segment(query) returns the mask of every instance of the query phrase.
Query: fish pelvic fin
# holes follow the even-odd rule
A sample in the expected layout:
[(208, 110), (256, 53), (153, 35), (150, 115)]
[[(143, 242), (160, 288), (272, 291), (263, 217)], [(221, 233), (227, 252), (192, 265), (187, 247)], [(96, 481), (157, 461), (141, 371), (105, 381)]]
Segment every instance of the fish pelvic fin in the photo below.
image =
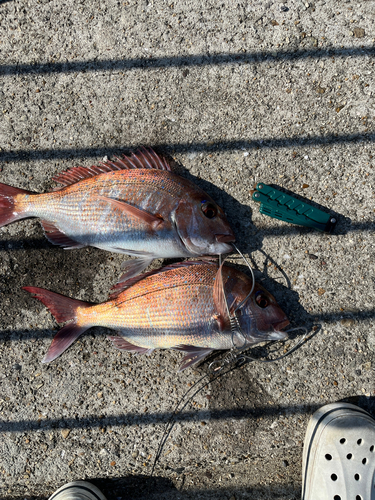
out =
[(16, 204), (17, 204), (16, 199), (15, 201), (16, 196), (23, 194), (36, 194), (19, 188), (14, 187), (1, 183), (0, 184), (0, 227), (2, 227), (18, 220), (29, 217), (30, 216), (22, 211), (18, 212)]
[(148, 355), (152, 353), (154, 349), (150, 348), (146, 348), (132, 344), (125, 339), (119, 336), (108, 336), (107, 338), (111, 341), (114, 347), (119, 350), (122, 350), (139, 354), (146, 354)]
[(175, 350), (184, 351), (185, 355), (179, 368), (178, 372), (185, 370), (185, 369), (198, 363), (208, 356), (213, 350), (212, 348), (208, 348), (192, 346), (188, 345), (179, 345), (172, 348)]
[(48, 308), (55, 318), (57, 322), (61, 323), (67, 321), (71, 322), (66, 324), (55, 336), (47, 353), (43, 360), (43, 364), (49, 362), (55, 359), (63, 353), (81, 334), (93, 325), (87, 325), (81, 326), (76, 323), (77, 308), (83, 308), (92, 306), (92, 304), (74, 299), (37, 287), (23, 287), (22, 289), (32, 294), (32, 297), (37, 299), (41, 302)]
[[(167, 170), (170, 171), (171, 169), (166, 159), (160, 157), (150, 148), (141, 147), (134, 153), (129, 156), (124, 155), (120, 158), (116, 156), (114, 161), (108, 160), (97, 165), (88, 167), (78, 166), (61, 173), (53, 178), (54, 181), (66, 187), (82, 180), (94, 177), (101, 174), (113, 171), (132, 169), (134, 168)], [(58, 190), (63, 188), (57, 188), (53, 190)]]

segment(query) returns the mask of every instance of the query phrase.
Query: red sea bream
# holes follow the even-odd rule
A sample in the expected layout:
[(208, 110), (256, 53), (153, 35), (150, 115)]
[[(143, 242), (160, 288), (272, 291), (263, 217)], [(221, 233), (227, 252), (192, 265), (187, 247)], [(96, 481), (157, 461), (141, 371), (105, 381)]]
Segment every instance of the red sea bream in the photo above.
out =
[(124, 279), (138, 274), (155, 258), (178, 258), (229, 253), (232, 249), (230, 242), (234, 242), (235, 238), (223, 211), (205, 192), (188, 180), (170, 171), (169, 164), (150, 149), (143, 148), (134, 154), (103, 163), (99, 166), (85, 167), (75, 167), (58, 175), (53, 179), (64, 186), (46, 194), (36, 194), (0, 183), (0, 227), (18, 220), (31, 217), (39, 217), (49, 242), (67, 248), (92, 246), (114, 252), (124, 253), (138, 258), (127, 261), (124, 266), (127, 270)]
[[(37, 287), (23, 287), (48, 308), (59, 323), (70, 321), (55, 336), (43, 362), (49, 362), (59, 356), (85, 331), (94, 326), (108, 327), (117, 331), (118, 336), (108, 337), (119, 350), (148, 353), (157, 348), (182, 350), (185, 354), (180, 370), (203, 359), (214, 350), (230, 349), (234, 347), (243, 348), (268, 340), (279, 340), (287, 337), (287, 333), (282, 331), (290, 322), (275, 300), (260, 284), (256, 283), (252, 293), (242, 305), (252, 287), (252, 280), (243, 273), (229, 266), (224, 266), (219, 270), (216, 264), (186, 261), (143, 274), (116, 285), (108, 301), (95, 305), (76, 300)], [(242, 332), (233, 334), (230, 327), (226, 300), (231, 315), (236, 314)]]

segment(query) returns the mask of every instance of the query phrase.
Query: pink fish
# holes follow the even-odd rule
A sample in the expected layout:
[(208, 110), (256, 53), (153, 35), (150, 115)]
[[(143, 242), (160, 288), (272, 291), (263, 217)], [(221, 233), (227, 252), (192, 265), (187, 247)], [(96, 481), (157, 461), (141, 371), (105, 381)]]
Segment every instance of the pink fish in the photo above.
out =
[[(236, 269), (226, 266), (219, 270), (215, 264), (188, 261), (152, 271), (117, 284), (108, 301), (95, 305), (66, 297), (44, 289), (33, 287), (23, 287), (49, 309), (59, 323), (69, 321), (56, 335), (43, 362), (52, 361), (61, 354), (85, 331), (94, 326), (107, 327), (118, 331), (119, 336), (108, 337), (119, 350), (148, 353), (157, 348), (179, 350), (185, 353), (180, 370), (197, 363), (215, 350), (247, 347), (268, 340), (279, 340), (287, 337), (287, 333), (281, 330), (290, 323), (274, 298), (257, 282), (252, 293), (242, 305), (252, 287), (252, 280)], [(241, 331), (235, 333), (231, 331), (226, 300), (229, 305), (229, 314), (237, 316)]]
[(190, 181), (171, 172), (169, 164), (150, 149), (143, 148), (134, 154), (103, 163), (99, 166), (85, 167), (75, 167), (58, 175), (53, 179), (64, 186), (46, 194), (36, 194), (0, 183), (0, 227), (24, 218), (39, 217), (49, 242), (68, 249), (92, 246), (114, 252), (124, 253), (139, 258), (127, 261), (124, 265), (127, 270), (124, 279), (138, 274), (156, 258), (196, 257), (203, 255), (216, 255), (230, 252), (235, 238), (223, 211), (206, 193)]

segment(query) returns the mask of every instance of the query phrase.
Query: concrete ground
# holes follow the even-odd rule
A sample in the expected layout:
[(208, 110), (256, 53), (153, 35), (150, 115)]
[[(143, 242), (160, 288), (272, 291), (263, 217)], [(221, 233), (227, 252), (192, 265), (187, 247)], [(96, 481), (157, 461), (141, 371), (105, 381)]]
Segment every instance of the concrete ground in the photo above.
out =
[[(178, 415), (151, 478), (152, 464), (167, 423), (175, 406), (190, 387), (208, 372), (208, 364), (176, 374), (181, 354), (161, 350), (149, 357), (119, 353), (108, 343), (106, 329), (92, 329), (51, 365), (40, 364), (58, 326), (48, 311), (20, 288), (35, 285), (90, 301), (103, 301), (119, 275), (123, 257), (94, 249), (65, 251), (49, 244), (36, 220), (18, 222), (0, 230), (0, 433), (0, 495), (3, 500), (44, 499), (65, 482), (84, 478), (94, 481), (110, 499), (300, 499), (302, 447), (306, 426), (313, 411), (325, 403), (346, 399), (374, 412), (375, 387), (374, 170), (374, 26), (375, 2), (342, 0), (231, 1), (93, 0), (0, 0), (0, 182), (42, 193), (55, 186), (51, 177), (75, 165), (89, 165), (143, 143), (176, 160), (178, 171), (206, 189), (225, 209), (243, 251), (251, 257), (258, 278), (275, 295), (295, 326), (305, 326), (314, 336), (292, 355), (273, 364), (250, 363), (216, 380), (203, 379), (206, 385)], [(261, 215), (249, 192), (258, 181), (275, 184), (326, 208), (339, 219), (332, 236), (295, 226)]]

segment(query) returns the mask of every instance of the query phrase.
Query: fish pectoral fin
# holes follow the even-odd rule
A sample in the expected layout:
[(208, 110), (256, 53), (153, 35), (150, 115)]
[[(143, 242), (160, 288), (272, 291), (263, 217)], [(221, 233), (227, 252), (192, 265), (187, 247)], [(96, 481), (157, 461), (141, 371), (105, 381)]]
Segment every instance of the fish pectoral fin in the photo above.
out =
[(152, 353), (154, 349), (150, 348), (146, 348), (142, 347), (132, 344), (123, 338), (119, 336), (108, 336), (107, 338), (111, 341), (113, 345), (116, 349), (141, 354), (150, 354)]
[[(125, 282), (135, 277), (140, 274), (143, 270), (151, 264), (154, 258), (154, 257), (145, 256), (140, 258), (132, 259), (122, 262), (121, 269), (125, 272), (120, 276), (119, 282)], [(128, 283), (127, 287), (128, 286), (135, 283)]]
[(119, 281), (111, 288), (111, 292), (109, 296), (110, 300), (116, 298), (125, 290), (139, 281), (150, 275), (155, 274), (155, 270), (148, 272), (149, 273), (139, 274), (147, 267), (151, 264), (153, 258), (146, 258), (133, 259), (123, 262), (121, 266), (125, 273), (121, 275)]
[(218, 328), (219, 331), (222, 332), (230, 330), (230, 321), (229, 321), (227, 316), (225, 317), (219, 314), (217, 314), (212, 317), (212, 318), (215, 322), (216, 321)]
[(46, 237), (50, 243), (63, 247), (66, 249), (73, 249), (82, 248), (86, 245), (83, 245), (70, 238), (51, 222), (44, 220), (39, 220), (42, 226)]
[(145, 210), (138, 208), (127, 203), (121, 200), (117, 200), (109, 197), (103, 196), (97, 196), (97, 198), (107, 202), (111, 204), (115, 207), (129, 215), (138, 219), (148, 224), (151, 228), (155, 230), (159, 228), (161, 224), (163, 224), (164, 220), (161, 216), (155, 215), (150, 213)]
[(222, 269), (224, 262), (220, 267), (219, 267), (215, 277), (214, 285), (213, 290), (213, 299), (217, 313), (215, 318), (218, 322), (219, 327), (221, 332), (225, 329), (225, 325), (229, 324), (228, 309), (224, 290), (224, 286), (222, 276)]
[(172, 349), (181, 351), (185, 353), (184, 357), (178, 371), (182, 371), (189, 367), (194, 365), (201, 361), (209, 355), (214, 349), (208, 348), (199, 347), (188, 345), (177, 345)]

